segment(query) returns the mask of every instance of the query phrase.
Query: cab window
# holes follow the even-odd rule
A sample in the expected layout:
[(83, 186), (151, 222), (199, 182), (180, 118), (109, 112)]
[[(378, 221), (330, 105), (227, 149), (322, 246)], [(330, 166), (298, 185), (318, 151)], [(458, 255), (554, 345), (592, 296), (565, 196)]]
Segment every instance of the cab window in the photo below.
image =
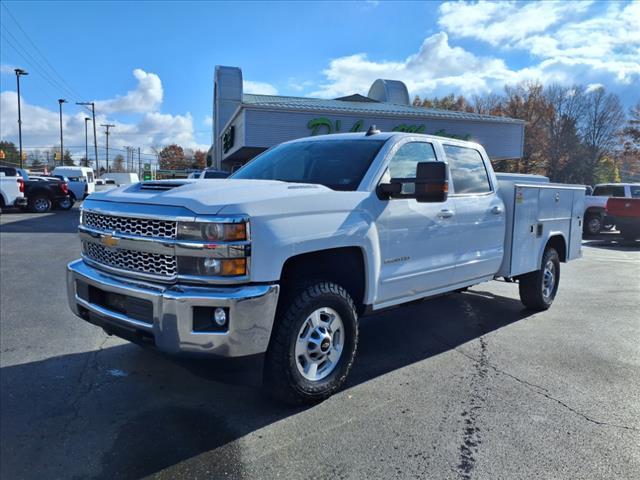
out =
[[(410, 142), (401, 146), (393, 156), (390, 161), (388, 169), (387, 176), (393, 179), (414, 179), (416, 176), (417, 164), (421, 162), (436, 161), (435, 151), (432, 144), (423, 142)], [(413, 194), (415, 191), (415, 183), (402, 183), (402, 194)]]
[(604, 185), (600, 186), (596, 186), (593, 193), (594, 196), (619, 197), (625, 197), (624, 186), (620, 185)]
[(443, 145), (451, 174), (455, 194), (482, 194), (491, 192), (491, 187), (486, 169), (481, 154), (476, 150), (471, 148), (451, 145)]

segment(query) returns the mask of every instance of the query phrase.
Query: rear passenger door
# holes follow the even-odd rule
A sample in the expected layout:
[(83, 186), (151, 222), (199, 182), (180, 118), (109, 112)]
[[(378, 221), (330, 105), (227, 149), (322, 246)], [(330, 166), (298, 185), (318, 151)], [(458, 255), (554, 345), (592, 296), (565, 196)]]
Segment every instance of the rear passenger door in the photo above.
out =
[(454, 279), (454, 283), (472, 282), (495, 274), (500, 267), (504, 253), (505, 211), (503, 202), (497, 193), (497, 187), (489, 165), (479, 150), (465, 146), (443, 143), (443, 147), (448, 164), (453, 185), (453, 194), (449, 195), (454, 199), (458, 226), (464, 234), (453, 240), (458, 246)]

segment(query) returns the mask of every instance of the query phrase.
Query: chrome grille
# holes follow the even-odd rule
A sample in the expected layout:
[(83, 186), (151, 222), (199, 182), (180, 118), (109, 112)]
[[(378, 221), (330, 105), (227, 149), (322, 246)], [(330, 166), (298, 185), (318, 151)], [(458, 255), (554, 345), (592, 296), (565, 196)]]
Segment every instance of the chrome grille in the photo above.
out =
[(177, 272), (176, 258), (172, 256), (117, 248), (111, 249), (96, 243), (88, 242), (83, 242), (83, 250), (87, 258), (104, 265), (114, 268), (135, 272), (168, 277), (174, 277)]
[(173, 221), (125, 217), (106, 215), (85, 211), (83, 214), (83, 224), (88, 227), (111, 232), (117, 232), (148, 237), (170, 238), (172, 239), (176, 238), (177, 222)]

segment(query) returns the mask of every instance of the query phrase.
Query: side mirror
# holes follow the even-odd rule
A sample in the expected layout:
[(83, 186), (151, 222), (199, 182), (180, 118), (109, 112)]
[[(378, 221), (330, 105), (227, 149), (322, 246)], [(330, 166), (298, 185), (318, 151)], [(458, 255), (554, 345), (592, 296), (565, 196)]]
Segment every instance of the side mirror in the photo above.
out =
[(388, 200), (393, 197), (401, 194), (402, 188), (402, 183), (392, 181), (391, 183), (382, 183), (377, 186), (376, 191), (378, 198), (384, 200)]
[(415, 197), (417, 202), (425, 203), (430, 202), (442, 202), (446, 201), (448, 194), (448, 166), (446, 162), (432, 161), (428, 162), (421, 162), (417, 164), (416, 178), (415, 183)]

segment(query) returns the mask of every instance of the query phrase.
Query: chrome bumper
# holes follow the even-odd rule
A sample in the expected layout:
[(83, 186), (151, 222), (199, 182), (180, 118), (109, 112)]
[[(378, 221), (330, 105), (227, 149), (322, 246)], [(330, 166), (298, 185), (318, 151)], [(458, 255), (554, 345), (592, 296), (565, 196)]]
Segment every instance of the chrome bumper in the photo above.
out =
[[(118, 334), (118, 326), (149, 339), (159, 350), (172, 354), (196, 354), (223, 357), (239, 357), (264, 353), (267, 349), (274, 320), (279, 290), (279, 285), (252, 285), (233, 287), (205, 287), (181, 285), (165, 285), (128, 279), (105, 273), (88, 265), (81, 260), (77, 260), (67, 265), (67, 287), (69, 304), (75, 314), (93, 324), (96, 318), (102, 323), (115, 326), (114, 333)], [(83, 282), (100, 290), (150, 302), (153, 310), (152, 318), (147, 323), (81, 298), (77, 290), (78, 281)], [(228, 330), (224, 332), (207, 332), (193, 331), (193, 307), (222, 307), (228, 309)]]

